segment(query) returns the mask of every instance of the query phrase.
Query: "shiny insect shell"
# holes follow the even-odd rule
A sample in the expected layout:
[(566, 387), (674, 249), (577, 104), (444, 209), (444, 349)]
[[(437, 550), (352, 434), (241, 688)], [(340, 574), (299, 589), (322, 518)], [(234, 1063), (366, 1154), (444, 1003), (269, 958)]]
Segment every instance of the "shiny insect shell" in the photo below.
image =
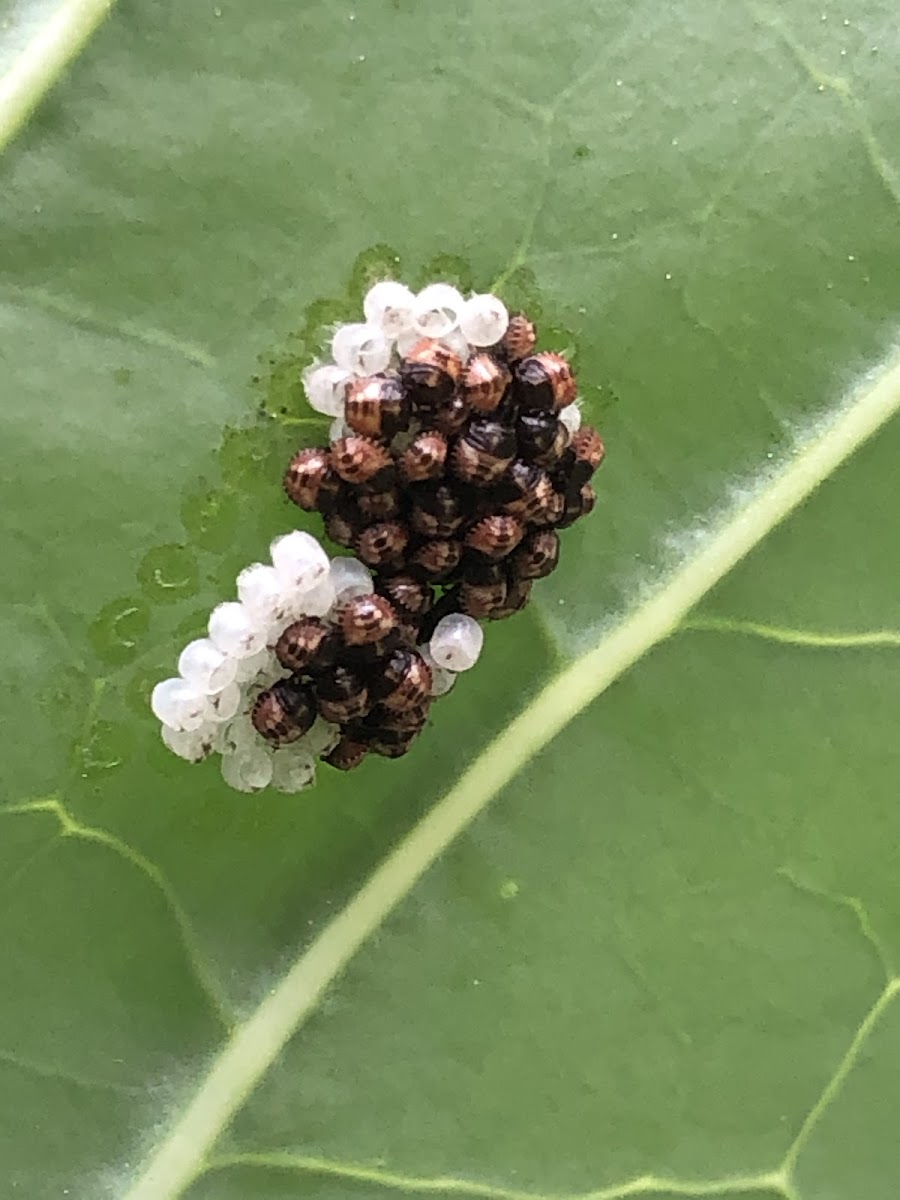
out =
[(590, 426), (584, 426), (571, 437), (571, 449), (576, 461), (583, 462), (589, 466), (593, 474), (603, 462), (605, 455), (605, 449), (604, 444), (597, 430)]
[(330, 453), (330, 460), (333, 470), (345, 481), (354, 485), (369, 483), (380, 475), (385, 476), (392, 468), (392, 459), (386, 448), (370, 437), (354, 434), (337, 439), (332, 445)]
[(480, 584), (463, 581), (460, 592), (461, 607), (463, 612), (476, 619), (486, 618), (492, 611), (503, 606), (506, 600), (508, 587), (505, 575), (501, 573), (493, 582)]
[(358, 434), (378, 439), (388, 439), (407, 427), (409, 420), (409, 404), (400, 380), (396, 375), (388, 372), (354, 380), (348, 384), (346, 392), (345, 421)]
[(597, 499), (597, 494), (593, 486), (590, 483), (583, 486), (580, 493), (581, 505), (580, 517), (588, 516), (593, 510), (596, 505)]
[(487, 414), (493, 412), (500, 404), (511, 382), (512, 377), (508, 368), (488, 354), (476, 354), (467, 364), (464, 370), (462, 380), (462, 392), (469, 406), (478, 413)]
[(527, 537), (515, 552), (511, 560), (513, 572), (518, 579), (536, 579), (545, 577), (555, 569), (558, 563), (560, 547), (559, 536), (552, 530), (540, 530), (532, 533)]
[(443, 475), (448, 451), (447, 438), (441, 433), (432, 430), (419, 433), (409, 446), (399, 457), (398, 464), (401, 475), (409, 482), (416, 482), (437, 478)]
[(566, 528), (584, 516), (588, 515), (595, 506), (597, 497), (593, 486), (589, 483), (584, 486), (569, 499), (564, 501), (562, 513), (556, 524), (558, 528)]
[(462, 543), (455, 539), (435, 539), (425, 543), (414, 552), (410, 561), (427, 579), (438, 581), (450, 575), (457, 567), (462, 556)]
[(533, 460), (535, 464), (545, 468), (551, 469), (561, 462), (570, 444), (571, 436), (566, 426), (561, 421), (557, 420), (552, 441), (547, 449), (535, 455)]
[(530, 525), (542, 528), (549, 528), (557, 525), (563, 514), (565, 506), (565, 495), (553, 489), (545, 507), (531, 518)]
[(524, 527), (518, 519), (507, 514), (495, 514), (485, 518), (479, 522), (467, 533), (465, 541), (466, 546), (492, 559), (500, 559), (511, 553), (520, 542), (524, 534)]
[(448, 437), (452, 437), (463, 429), (470, 415), (470, 410), (465, 398), (457, 391), (445, 401), (439, 404), (433, 411), (429, 412), (429, 419), (438, 431)]
[(340, 627), (345, 643), (349, 646), (359, 646), (377, 643), (389, 636), (397, 627), (397, 618), (392, 604), (384, 597), (374, 593), (355, 597), (347, 602), (340, 611)]
[(286, 680), (277, 683), (257, 697), (251, 712), (251, 721), (258, 733), (268, 741), (278, 745), (287, 744), (298, 739), (312, 727), (316, 717), (316, 707), (309, 687)]
[(512, 581), (509, 586), (505, 603), (488, 614), (489, 619), (494, 620), (505, 619), (522, 610), (527, 604), (530, 597), (533, 584), (532, 580), (521, 579)]
[(341, 724), (362, 717), (369, 708), (368, 690), (362, 678), (354, 672), (343, 666), (338, 666), (330, 673), (322, 676), (316, 681), (315, 689), (321, 715), (327, 720)]
[(441, 538), (453, 535), (461, 526), (465, 517), (461, 500), (450, 485), (440, 482), (433, 482), (418, 486), (412, 491), (413, 507), (409, 518), (412, 529), (425, 536)]
[(356, 546), (358, 556), (367, 566), (377, 568), (399, 562), (405, 553), (409, 540), (409, 534), (404, 525), (396, 521), (374, 523), (359, 534)]
[(401, 646), (393, 649), (390, 654), (378, 663), (377, 668), (368, 671), (367, 682), (370, 700), (374, 702), (374, 706), (369, 712), (364, 723), (366, 727), (377, 727), (382, 713), (380, 702), (401, 683), (407, 671), (414, 652), (408, 647)]
[(532, 354), (536, 345), (537, 337), (537, 331), (535, 325), (524, 313), (519, 312), (510, 315), (507, 330), (498, 347), (500, 351), (510, 363), (515, 363)]
[(516, 364), (514, 372), (514, 391), (517, 401), (527, 410), (558, 411), (577, 399), (577, 385), (569, 362), (561, 355), (550, 352), (540, 352), (524, 359)]
[(571, 438), (570, 444), (561, 457), (558, 466), (557, 472), (560, 477), (561, 489), (569, 499), (585, 484), (589, 481), (602, 462), (605, 455), (603, 442), (595, 429), (585, 426), (574, 434)]
[(368, 746), (363, 742), (345, 736), (341, 738), (339, 742), (329, 754), (324, 757), (324, 761), (341, 770), (350, 770), (360, 765), (368, 751)]
[(331, 481), (334, 486), (335, 477), (330, 465), (329, 451), (322, 448), (308, 448), (299, 451), (290, 462), (283, 478), (283, 488), (288, 497), (301, 508), (307, 511), (314, 511), (319, 508), (320, 494), (324, 485)]
[(504, 506), (504, 511), (528, 523), (537, 519), (546, 512), (551, 502), (554, 490), (552, 482), (547, 472), (539, 466), (516, 459), (511, 465), (506, 477), (512, 489), (517, 493), (514, 499), (508, 501)]
[(418, 407), (431, 408), (450, 398), (461, 375), (463, 367), (462, 361), (458, 355), (440, 342), (424, 339), (414, 345), (400, 363), (400, 377), (407, 393)]
[(421, 655), (409, 650), (402, 650), (395, 653), (390, 662), (387, 674), (389, 678), (396, 681), (392, 689), (380, 698), (380, 704), (385, 709), (396, 712), (406, 712), (416, 708), (428, 699), (432, 683), (432, 671)]
[(314, 673), (332, 666), (335, 660), (338, 644), (334, 631), (317, 617), (305, 617), (290, 625), (282, 632), (275, 646), (275, 654), (282, 666), (292, 671), (302, 673)]
[(433, 602), (433, 592), (428, 585), (411, 575), (401, 574), (386, 578), (379, 586), (395, 606), (403, 612), (416, 616), (424, 615), (431, 609)]
[(516, 439), (520, 455), (524, 461), (532, 462), (539, 456), (550, 450), (556, 442), (560, 423), (554, 414), (540, 412), (536, 413), (520, 413), (516, 423)]
[(467, 430), (458, 439), (451, 455), (451, 468), (455, 476), (465, 482), (478, 486), (487, 486), (500, 480), (512, 461), (516, 451), (516, 441), (514, 431), (494, 420), (472, 421)]

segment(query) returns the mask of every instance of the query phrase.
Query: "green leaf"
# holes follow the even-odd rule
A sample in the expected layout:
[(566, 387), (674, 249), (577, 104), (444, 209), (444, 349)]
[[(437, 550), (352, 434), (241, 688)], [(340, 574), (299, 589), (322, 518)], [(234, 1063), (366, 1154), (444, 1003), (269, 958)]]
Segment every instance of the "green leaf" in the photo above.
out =
[[(25, 117), (104, 14), (105, 3), (7, 0), (0, 7), (3, 272), (0, 278), (4, 651), (0, 1061), (0, 1191), (11, 1196), (220, 1200), (458, 1195), (497, 1200), (739, 1197), (743, 1200), (893, 1200), (900, 1163), (895, 1127), (900, 937), (897, 566), (894, 529), (900, 364), (893, 350), (900, 290), (895, 8), (874, 1), (846, 13), (809, 5), (605, 4), (294, 5), (285, 0), (118, 6), (25, 124)], [(294, 519), (277, 487), (285, 457), (325, 431), (304, 414), (296, 378), (330, 322), (356, 311), (368, 280), (387, 270), (415, 283), (442, 274), (535, 310), (548, 343), (576, 353), (587, 407), (609, 442), (596, 514), (566, 536), (562, 566), (523, 615), (489, 630), (482, 662), (444, 702), (414, 755), (322, 779), (308, 797), (236, 796), (209, 765), (189, 769), (160, 747), (146, 694), (240, 569)]]

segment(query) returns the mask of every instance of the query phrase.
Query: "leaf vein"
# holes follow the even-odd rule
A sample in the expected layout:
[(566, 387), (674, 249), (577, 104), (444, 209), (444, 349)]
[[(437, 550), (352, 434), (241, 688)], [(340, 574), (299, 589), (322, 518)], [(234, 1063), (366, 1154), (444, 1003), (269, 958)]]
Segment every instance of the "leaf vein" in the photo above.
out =
[(213, 1012), (226, 1031), (231, 1031), (235, 1023), (235, 1014), (222, 986), (200, 948), (189, 917), (183, 908), (172, 885), (157, 865), (114, 834), (101, 828), (84, 824), (73, 816), (58, 797), (51, 796), (0, 807), (0, 816), (47, 814), (54, 816), (59, 825), (58, 836), (90, 842), (106, 847), (140, 871), (160, 893), (176, 925), (186, 957)]
[(43, 23), (0, 81), (0, 150), (7, 145), (67, 64), (75, 56), (113, 7), (114, 0), (63, 0), (51, 18)]
[(748, 3), (748, 8), (760, 23), (765, 25), (776, 34), (798, 65), (820, 90), (833, 92), (860, 138), (872, 169), (893, 203), (900, 208), (900, 176), (887, 158), (848, 80), (841, 76), (830, 75), (817, 67), (809, 54), (799, 41), (795, 39), (780, 19), (760, 6)]
[(829, 632), (771, 625), (763, 622), (720, 616), (699, 614), (687, 617), (680, 625), (678, 632), (716, 632), (750, 636), (790, 646), (833, 649), (856, 648), (900, 647), (900, 630), (883, 629), (870, 631), (835, 631)]
[(193, 1095), (135, 1177), (125, 1200), (173, 1200), (195, 1179), (214, 1142), (357, 951), (405, 897), (429, 867), (502, 789), (574, 719), (653, 647), (678, 630), (688, 613), (735, 565), (900, 408), (900, 356), (895, 356), (869, 377), (828, 420), (813, 428), (751, 492), (741, 493), (698, 543), (694, 554), (601, 634), (595, 646), (551, 680), (464, 771), (453, 787), (386, 858), (341, 912), (337, 913), (221, 1049)]
[(87, 1077), (57, 1067), (53, 1067), (31, 1060), (11, 1051), (0, 1049), (0, 1063), (43, 1079), (49, 1079), (71, 1084), (86, 1090), (106, 1091), (124, 1095), (146, 1095), (146, 1087), (119, 1083), (114, 1081)]
[(629, 1197), (663, 1195), (690, 1197), (704, 1197), (758, 1191), (787, 1193), (778, 1172), (703, 1180), (688, 1180), (648, 1174), (602, 1188), (576, 1193), (557, 1193), (537, 1192), (456, 1177), (430, 1177), (408, 1176), (377, 1167), (285, 1152), (242, 1152), (217, 1157), (206, 1164), (205, 1173), (240, 1166), (322, 1175), (363, 1183), (369, 1183), (400, 1192), (470, 1197), (474, 1200), (625, 1200)]
[(875, 930), (871, 917), (863, 901), (857, 897), (841, 893), (835, 893), (816, 885), (804, 878), (790, 866), (781, 866), (776, 873), (798, 891), (824, 901), (839, 908), (843, 908), (851, 914), (862, 936), (872, 950), (887, 984), (894, 978), (895, 973), (889, 952)]
[(7, 287), (5, 291), (11, 305), (29, 306), (76, 329), (137, 344), (185, 358), (192, 365), (207, 368), (214, 367), (216, 360), (206, 348), (178, 337), (166, 330), (142, 325), (136, 321), (120, 317), (113, 319), (91, 309), (82, 301), (75, 301), (38, 288)]
[(816, 1127), (839, 1095), (846, 1081), (853, 1070), (867, 1041), (893, 1000), (900, 992), (900, 977), (893, 977), (885, 986), (860, 1023), (845, 1052), (815, 1103), (803, 1121), (782, 1162), (781, 1173), (787, 1180), (791, 1180), (799, 1157)]

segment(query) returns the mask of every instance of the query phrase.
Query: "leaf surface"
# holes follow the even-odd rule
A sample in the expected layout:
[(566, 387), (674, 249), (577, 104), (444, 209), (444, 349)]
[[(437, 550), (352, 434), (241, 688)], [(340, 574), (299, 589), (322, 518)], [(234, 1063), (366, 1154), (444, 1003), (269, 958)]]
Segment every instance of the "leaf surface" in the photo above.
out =
[[(783, 6), (538, 3), (336, 6), (122, 3), (25, 124), (26, 114), (95, 27), (106, 5), (18, 3), (0, 7), (0, 140), (5, 140), (0, 336), (7, 400), (2, 411), (5, 694), (0, 935), (7, 987), (0, 989), (0, 1158), (9, 1195), (214, 1200), (458, 1195), (507, 1200), (681, 1196), (889, 1200), (900, 1165), (892, 1117), (900, 1026), (897, 773), (896, 471), (900, 369), (892, 351), (900, 286), (896, 15), (887, 3), (828, 12), (798, 0)], [(586, 406), (610, 445), (596, 514), (566, 536), (563, 564), (524, 615), (489, 629), (483, 661), (444, 702), (415, 755), (322, 780), (308, 797), (236, 796), (209, 765), (188, 769), (160, 747), (145, 696), (242, 567), (293, 520), (276, 483), (293, 446), (325, 434), (304, 418), (295, 378), (330, 322), (356, 312), (368, 279), (384, 271), (490, 287), (536, 311), (547, 343), (576, 353)]]

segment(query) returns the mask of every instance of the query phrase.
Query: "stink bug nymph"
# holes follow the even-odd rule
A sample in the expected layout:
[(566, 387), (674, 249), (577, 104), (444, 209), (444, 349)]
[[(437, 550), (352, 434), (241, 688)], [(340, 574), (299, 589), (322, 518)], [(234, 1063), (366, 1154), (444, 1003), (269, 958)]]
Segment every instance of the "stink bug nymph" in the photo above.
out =
[(415, 405), (426, 409), (433, 408), (450, 397), (462, 373), (463, 364), (459, 356), (440, 342), (424, 339), (414, 345), (403, 359), (400, 366), (400, 376), (407, 393)]
[(297, 740), (312, 727), (316, 716), (316, 708), (310, 687), (285, 680), (275, 684), (258, 696), (252, 708), (251, 719), (255, 729), (267, 740), (279, 746)]
[(499, 350), (510, 363), (515, 363), (532, 354), (536, 346), (537, 333), (535, 324), (522, 312), (510, 315), (508, 326), (506, 332), (499, 345)]
[(511, 375), (507, 367), (487, 354), (477, 354), (469, 361), (464, 371), (462, 385), (463, 393), (470, 407), (480, 413), (485, 414), (493, 412), (500, 404), (511, 382)]
[(337, 650), (337, 640), (333, 630), (317, 617), (307, 616), (288, 626), (281, 634), (275, 646), (275, 654), (282, 666), (292, 671), (302, 673), (317, 672), (333, 665)]
[(459, 479), (477, 486), (484, 486), (494, 483), (501, 478), (512, 461), (516, 450), (515, 432), (498, 422), (489, 420), (472, 421), (468, 429), (458, 438), (453, 451), (451, 462), (453, 472)]
[(403, 478), (411, 482), (417, 482), (439, 477), (443, 474), (448, 450), (446, 436), (436, 431), (425, 431), (415, 437), (411, 444), (401, 455), (399, 461), (399, 468)]
[(327, 720), (342, 724), (362, 717), (368, 709), (369, 701), (367, 688), (362, 678), (354, 672), (343, 666), (338, 666), (333, 671), (319, 678), (314, 686), (321, 715)]
[(396, 521), (387, 521), (374, 524), (363, 530), (357, 541), (357, 552), (361, 560), (367, 565), (374, 568), (381, 568), (398, 562), (402, 559), (409, 540), (409, 534), (404, 525)]
[(389, 692), (381, 697), (381, 705), (389, 711), (402, 712), (413, 710), (428, 700), (432, 682), (432, 671), (423, 658), (416, 652), (403, 650), (395, 653), (389, 665), (389, 669), (394, 685)]
[(331, 468), (328, 450), (321, 448), (307, 448), (299, 451), (290, 462), (283, 479), (283, 487), (289, 498), (302, 509), (309, 511), (320, 509), (323, 493), (333, 495), (337, 490), (338, 481)]
[(577, 397), (577, 386), (569, 363), (563, 356), (549, 352), (542, 352), (523, 359), (516, 365), (514, 375), (514, 386), (517, 399), (525, 410), (557, 411), (575, 401)]
[(387, 637), (396, 629), (397, 621), (396, 614), (390, 602), (381, 595), (371, 594), (352, 598), (342, 609), (340, 615), (340, 628), (347, 646), (358, 646), (376, 643)]
[(385, 477), (392, 465), (392, 460), (388, 451), (372, 438), (359, 435), (351, 435), (339, 439), (332, 444), (330, 458), (332, 468), (342, 479), (351, 484), (358, 485), (372, 482), (377, 476)]
[(409, 402), (397, 376), (389, 373), (351, 380), (347, 387), (345, 410), (345, 418), (348, 425), (358, 434), (378, 439), (389, 439), (406, 427), (409, 419)]
[(410, 525), (415, 531), (428, 537), (449, 537), (457, 531), (465, 519), (465, 513), (459, 496), (449, 484), (442, 482), (433, 482), (420, 485), (413, 490), (413, 508), (410, 514)]
[(491, 559), (500, 559), (511, 553), (520, 542), (524, 534), (524, 527), (518, 519), (507, 514), (495, 514), (483, 519), (470, 530), (465, 538), (467, 547), (480, 553)]

